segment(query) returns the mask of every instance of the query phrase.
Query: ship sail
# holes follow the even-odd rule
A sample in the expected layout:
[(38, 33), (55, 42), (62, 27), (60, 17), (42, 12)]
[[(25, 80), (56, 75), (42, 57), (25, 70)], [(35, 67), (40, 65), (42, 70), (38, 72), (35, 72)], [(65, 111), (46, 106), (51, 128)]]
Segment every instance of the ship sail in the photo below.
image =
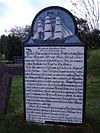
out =
[(53, 39), (62, 39), (63, 35), (62, 33), (62, 29), (60, 17), (57, 16), (56, 18), (56, 22), (55, 26), (54, 35)]
[(37, 26), (37, 32), (34, 34), (33, 39), (36, 40), (41, 39), (41, 36), (43, 32), (42, 22), (39, 18)]
[(63, 34), (64, 39), (65, 38), (73, 35), (73, 33), (66, 27), (65, 27), (64, 23), (62, 26)]
[(64, 40), (68, 37), (72, 36), (73, 34), (64, 24), (61, 20), (62, 19), (58, 16), (60, 15), (56, 16), (55, 25), (52, 23), (51, 24), (50, 16), (47, 15), (45, 18), (44, 22), (44, 26), (43, 27), (42, 20), (40, 19), (38, 20), (37, 25), (37, 30), (32, 38), (32, 39), (37, 41), (37, 40), (41, 41), (52, 40), (56, 40), (56, 39), (60, 40)]
[(67, 36), (72, 36), (73, 35), (71, 31), (65, 27), (64, 26), (63, 24), (62, 26), (61, 20), (59, 16), (56, 17), (55, 29), (54, 34), (54, 38), (52, 39), (63, 39), (69, 37)]
[(52, 27), (50, 19), (49, 15), (48, 17), (47, 15), (45, 19), (45, 23), (44, 26), (45, 24), (44, 31), (44, 39), (42, 40), (48, 40), (52, 39)]

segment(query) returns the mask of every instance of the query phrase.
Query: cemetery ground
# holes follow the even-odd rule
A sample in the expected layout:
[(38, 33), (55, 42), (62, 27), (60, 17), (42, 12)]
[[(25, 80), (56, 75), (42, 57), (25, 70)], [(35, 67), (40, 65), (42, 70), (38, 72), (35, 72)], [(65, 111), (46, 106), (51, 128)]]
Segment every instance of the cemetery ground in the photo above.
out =
[(23, 83), (22, 78), (21, 76), (16, 76), (18, 77), (13, 76), (13, 79), (11, 91), (9, 104), (8, 108), (7, 113), (6, 115), (1, 115), (0, 118), (0, 133), (99, 133), (100, 131), (100, 50), (96, 50), (89, 53), (88, 61), (87, 74), (88, 72), (87, 80), (86, 99), (86, 111), (85, 124), (80, 126), (78, 125), (74, 126), (72, 125), (68, 125), (64, 127), (59, 126), (55, 125), (54, 126), (48, 125), (39, 125), (31, 123), (27, 124), (26, 124), (24, 120), (23, 101), (23, 86), (22, 88)]

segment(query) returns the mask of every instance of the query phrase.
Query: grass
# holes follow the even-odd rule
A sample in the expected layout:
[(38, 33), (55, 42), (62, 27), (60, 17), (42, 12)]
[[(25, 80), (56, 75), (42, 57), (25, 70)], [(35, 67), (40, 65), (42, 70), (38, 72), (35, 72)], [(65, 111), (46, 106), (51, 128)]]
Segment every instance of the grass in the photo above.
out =
[(86, 116), (88, 121), (89, 119), (89, 121), (92, 125), (95, 133), (99, 133), (100, 131), (100, 49), (92, 51), (89, 53), (89, 57), (87, 63), (87, 67), (88, 79), (87, 83), (86, 98)]
[(10, 97), (9, 107), (8, 108), (9, 112), (8, 113), (12, 112), (12, 111), (16, 113), (18, 112), (22, 112), (23, 108), (23, 91), (22, 84), (23, 86), (22, 79), (21, 77), (15, 77), (14, 79), (13, 77), (12, 87)]
[(91, 74), (95, 76), (100, 76), (100, 49), (96, 49), (98, 50), (94, 50), (89, 53), (88, 58), (87, 65), (88, 63), (87, 71), (88, 69), (88, 74), (91, 75)]
[(86, 102), (87, 100), (86, 105), (86, 113), (87, 119), (88, 117), (90, 121), (93, 126), (94, 129), (96, 133), (99, 133), (100, 129), (100, 77), (98, 77), (94, 79), (96, 80), (94, 81), (88, 81), (87, 93), (86, 98)]
[[(1, 115), (0, 118), (0, 133), (79, 133), (99, 133), (100, 131), (100, 71), (99, 69), (95, 69), (95, 67), (92, 62), (93, 62), (94, 58), (93, 60), (90, 58), (93, 58), (91, 52), (88, 61), (88, 77), (86, 93), (86, 120), (85, 125), (79, 126), (69, 126), (63, 127), (55, 125), (54, 126), (44, 125), (46, 126), (42, 125), (32, 124), (33, 123), (26, 124), (24, 120), (23, 101), (23, 96), (22, 81), (22, 77), (14, 77), (13, 79), (10, 98), (9, 104), (8, 111), (6, 115)], [(96, 63), (99, 63), (99, 60), (98, 62), (96, 61)], [(95, 60), (97, 59), (95, 56)], [(100, 54), (99, 51), (98, 54)]]
[(22, 79), (21, 77), (13, 78), (13, 80), (11, 92), (10, 100), (7, 114), (3, 116), (3, 114), (0, 118), (0, 133), (37, 133), (74, 133), (80, 132), (78, 133), (84, 133), (90, 131), (90, 133), (99, 133), (100, 129), (100, 125), (99, 127), (100, 121), (100, 93), (99, 89), (100, 85), (100, 77), (98, 76), (94, 78), (93, 81), (89, 80), (87, 84), (86, 107), (86, 121), (85, 125), (81, 126), (67, 126), (63, 128), (64, 127), (56, 126), (51, 126), (45, 125), (47, 126), (40, 125), (42, 126), (35, 124), (26, 124), (24, 121), (23, 104), (23, 94), (22, 83)]

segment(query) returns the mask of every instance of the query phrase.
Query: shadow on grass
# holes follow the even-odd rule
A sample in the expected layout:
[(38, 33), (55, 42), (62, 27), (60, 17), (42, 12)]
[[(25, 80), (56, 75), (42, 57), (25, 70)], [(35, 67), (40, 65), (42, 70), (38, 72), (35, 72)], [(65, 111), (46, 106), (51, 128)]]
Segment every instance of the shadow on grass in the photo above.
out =
[(25, 123), (24, 119), (23, 104), (23, 96), (22, 81), (22, 77), (16, 77), (18, 78), (13, 78), (13, 80), (11, 92), (10, 100), (7, 114), (5, 115), (1, 115), (0, 118), (0, 133), (99, 133), (100, 131), (100, 94), (100, 90), (99, 92), (100, 86), (100, 77), (94, 77), (95, 80), (89, 80), (88, 82), (86, 100), (86, 121), (84, 125), (78, 126), (68, 126), (66, 125), (65, 127), (54, 125), (39, 125), (32, 123)]
[(90, 125), (90, 122), (88, 118), (87, 122), (83, 125), (71, 126), (68, 125), (67, 127), (67, 125), (63, 127), (64, 126), (50, 125), (39, 125), (32, 123), (25, 123), (24, 119), (24, 115), (20, 113), (21, 114), (17, 113), (19, 114), (8, 114), (5, 116), (0, 117), (3, 118), (0, 121), (0, 133), (95, 133), (92, 125)]

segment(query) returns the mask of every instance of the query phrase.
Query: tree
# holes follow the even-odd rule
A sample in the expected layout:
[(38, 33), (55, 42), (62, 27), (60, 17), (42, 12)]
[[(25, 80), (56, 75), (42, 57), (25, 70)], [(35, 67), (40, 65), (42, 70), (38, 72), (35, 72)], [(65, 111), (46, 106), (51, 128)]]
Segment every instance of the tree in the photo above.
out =
[(86, 20), (88, 24), (89, 28), (89, 32), (95, 30), (95, 29), (99, 30), (100, 28), (100, 5), (99, 0), (71, 0), (71, 2), (73, 6), (73, 10), (71, 10), (75, 16), (79, 17), (77, 18), (82, 18)]
[(6, 51), (7, 43), (7, 36), (3, 35), (2, 34), (0, 41), (0, 53), (5, 55)]
[(21, 27), (17, 27), (17, 26), (13, 28), (9, 31), (9, 34), (7, 38), (7, 44), (6, 55), (6, 59), (11, 60), (13, 59), (13, 56), (22, 56), (22, 48), (21, 43), (22, 39), (26, 38), (29, 34), (30, 30), (30, 26)]
[(11, 29), (10, 31), (10, 35), (13, 36), (13, 35), (17, 37), (21, 40), (25, 38), (29, 35), (30, 31), (30, 27), (31, 26), (27, 25), (24, 27), (19, 27), (17, 26)]
[(11, 60), (13, 59), (13, 56), (22, 56), (22, 51), (21, 42), (19, 38), (19, 37), (12, 35), (14, 36), (9, 35), (7, 39), (7, 47), (5, 57), (6, 55), (6, 59)]
[(11, 60), (13, 59), (13, 56), (22, 56), (22, 48), (21, 44), (22, 40), (26, 38), (26, 36), (27, 38), (30, 32), (30, 27), (31, 26), (27, 25), (24, 27), (17, 27), (17, 26), (13, 28), (9, 31), (9, 35), (8, 36), (2, 35), (0, 39), (0, 56), (5, 55), (6, 59)]
[(88, 48), (95, 48), (100, 47), (100, 43), (99, 45), (100, 39), (100, 8), (99, 10), (100, 6), (99, 8), (100, 5), (99, 0), (94, 0), (96, 1), (92, 0), (71, 0), (72, 4), (74, 7), (72, 11), (75, 16), (77, 16), (76, 18), (78, 29), (78, 33), (80, 37), (81, 37), (85, 44), (86, 43), (88, 46)]
[(82, 40), (86, 45), (87, 43), (88, 48), (96, 48), (100, 47), (100, 31), (95, 29), (96, 30), (91, 30), (93, 31), (89, 32), (89, 27), (87, 21), (83, 19), (76, 18), (77, 25), (78, 29), (78, 35)]

